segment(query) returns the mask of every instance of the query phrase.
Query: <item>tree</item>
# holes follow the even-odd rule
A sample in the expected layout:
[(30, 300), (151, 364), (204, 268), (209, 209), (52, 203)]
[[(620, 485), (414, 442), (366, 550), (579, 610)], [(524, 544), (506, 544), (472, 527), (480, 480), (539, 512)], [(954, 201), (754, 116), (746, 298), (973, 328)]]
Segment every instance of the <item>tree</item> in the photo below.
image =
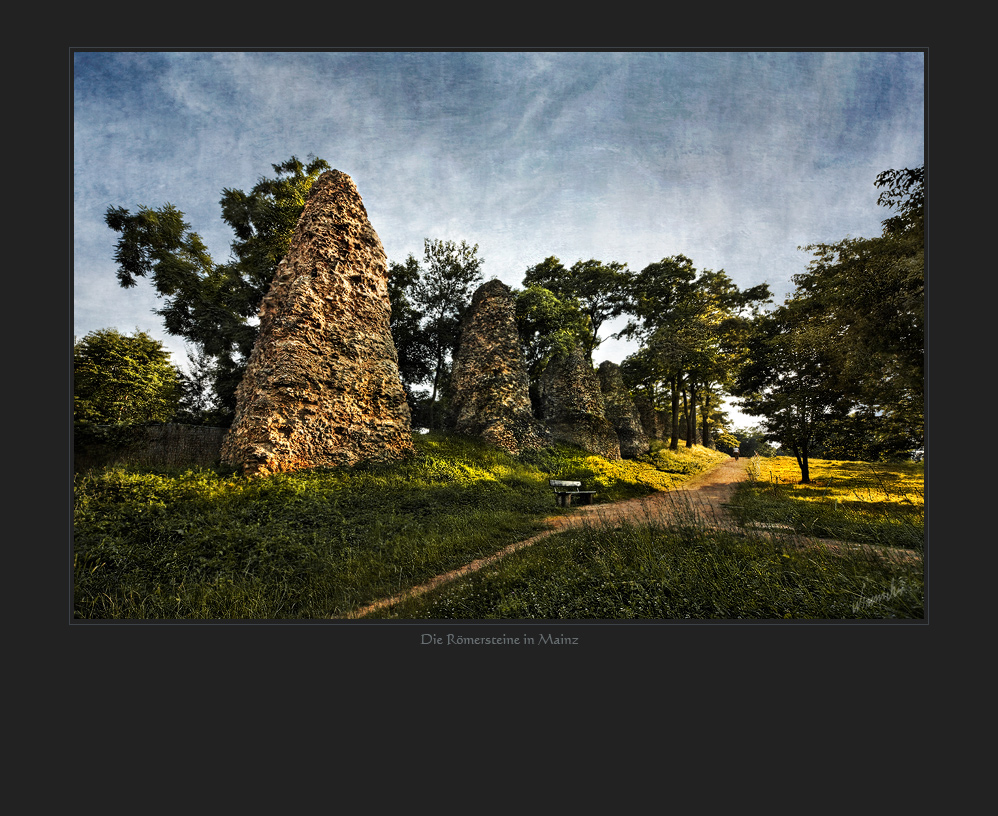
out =
[(615, 262), (606, 263), (593, 259), (577, 262), (567, 270), (556, 257), (550, 256), (542, 262), (528, 269), (523, 280), (524, 287), (539, 286), (548, 290), (564, 303), (577, 303), (580, 311), (589, 318), (589, 329), (583, 347), (591, 361), (594, 350), (602, 343), (599, 333), (602, 326), (609, 320), (622, 315), (628, 303), (627, 292), (630, 276), (626, 265)]
[(872, 239), (848, 239), (832, 244), (816, 244), (804, 248), (814, 254), (807, 271), (794, 277), (795, 291), (781, 308), (754, 321), (754, 332), (736, 388), (747, 413), (763, 417), (768, 437), (795, 452), (804, 482), (809, 482), (808, 459), (817, 452), (842, 458), (882, 458), (908, 454), (922, 443), (924, 423), (924, 167), (880, 173), (875, 186), (884, 189), (877, 202), (898, 212), (883, 221), (883, 235)]
[(226, 412), (219, 406), (215, 389), (217, 377), (217, 360), (208, 355), (202, 348), (192, 349), (189, 346), (186, 350), (188, 363), (187, 372), (181, 371), (181, 397), (177, 417), (178, 422), (196, 425), (220, 425), (226, 421)]
[(199, 235), (192, 231), (181, 210), (168, 203), (155, 210), (141, 205), (135, 214), (122, 207), (109, 207), (104, 218), (109, 227), (120, 234), (114, 256), (119, 284), (125, 288), (135, 287), (138, 278), (148, 278), (165, 304), (158, 311), (169, 334), (183, 337), (214, 360), (214, 387), (219, 403), (230, 420), (235, 411), (235, 393), (257, 335), (256, 315), (280, 261), (288, 251), (292, 234), (303, 209), (309, 189), (322, 172), (331, 168), (324, 160), (312, 157), (306, 166), (295, 157), (274, 166), (275, 178), (261, 178), (249, 193), (225, 188), (220, 201), (223, 219), (235, 232), (230, 262), (219, 264), (212, 259)]
[(815, 315), (807, 301), (793, 298), (770, 314), (758, 315), (753, 322), (753, 329), (746, 342), (746, 352), (732, 391), (741, 398), (742, 409), (750, 415), (762, 417), (768, 439), (793, 452), (801, 471), (801, 483), (810, 483), (809, 460), (815, 447), (820, 443), (833, 422), (847, 416), (850, 403), (838, 386), (835, 375), (834, 326)]
[(164, 422), (173, 418), (178, 410), (181, 394), (180, 371), (168, 361), (170, 354), (159, 341), (138, 330), (131, 336), (121, 334), (116, 328), (95, 330), (74, 344), (74, 420), (78, 423), (108, 424)]
[(388, 289), (391, 308), (390, 329), (397, 350), (400, 376), (411, 409), (415, 408), (417, 399), (414, 387), (426, 381), (434, 374), (433, 350), (428, 332), (422, 327), (420, 311), (416, 307), (413, 300), (415, 290), (420, 280), (420, 266), (415, 257), (411, 253), (404, 263), (389, 263)]
[(470, 246), (463, 240), (459, 245), (452, 241), (424, 239), (424, 261), (427, 268), (419, 270), (419, 279), (413, 290), (413, 302), (423, 316), (422, 327), (429, 350), (432, 367), (432, 380), (428, 422), (432, 428), (435, 421), (435, 407), (450, 365), (450, 361), (459, 341), (461, 319), (470, 302), (475, 289), (482, 279), (483, 258), (477, 257), (478, 245)]
[(528, 285), (525, 289), (515, 292), (516, 316), (520, 343), (527, 369), (531, 395), (535, 407), (539, 404), (538, 383), (544, 369), (554, 356), (567, 355), (575, 345), (584, 346), (590, 335), (588, 317), (582, 312), (577, 301), (573, 299), (560, 299), (551, 291), (538, 285)]
[(684, 404), (686, 446), (691, 447), (696, 442), (698, 405), (702, 416), (701, 441), (709, 446), (711, 427), (718, 427), (721, 416), (717, 411), (720, 395), (729, 390), (740, 343), (745, 334), (748, 320), (771, 295), (765, 283), (741, 292), (724, 271), (696, 270), (688, 256), (677, 255), (649, 265), (632, 278), (628, 290), (630, 311), (635, 317), (622, 333), (642, 339), (645, 356), (644, 367), (670, 386), (672, 392), (670, 449), (678, 449), (680, 401)]
[(646, 377), (663, 384), (667, 384), (671, 391), (671, 404), (670, 449), (678, 450), (680, 406), (680, 383), (684, 362), (685, 345), (680, 333), (689, 313), (696, 271), (690, 259), (683, 255), (676, 255), (648, 265), (631, 279), (628, 290), (628, 310), (636, 319), (629, 322), (623, 334), (640, 338), (644, 350), (641, 365)]
[(724, 416), (719, 410), (720, 397), (731, 390), (738, 359), (743, 349), (750, 316), (758, 313), (759, 304), (771, 300), (768, 285), (764, 284), (741, 291), (723, 270), (717, 271), (703, 270), (695, 281), (693, 309), (681, 331), (686, 339), (685, 369), (691, 397), (690, 425), (695, 427), (695, 411), (699, 406), (702, 426), (701, 443), (706, 446), (711, 446), (711, 427), (720, 427)]
[(870, 239), (848, 239), (832, 244), (815, 244), (804, 248), (814, 254), (807, 271), (794, 277), (798, 297), (809, 300), (812, 309), (837, 326), (834, 345), (839, 386), (854, 401), (852, 429), (841, 428), (840, 450), (866, 459), (904, 455), (924, 443), (924, 167), (913, 169), (885, 171), (877, 177), (876, 186), (884, 188), (877, 202), (898, 212), (883, 221), (883, 235)]

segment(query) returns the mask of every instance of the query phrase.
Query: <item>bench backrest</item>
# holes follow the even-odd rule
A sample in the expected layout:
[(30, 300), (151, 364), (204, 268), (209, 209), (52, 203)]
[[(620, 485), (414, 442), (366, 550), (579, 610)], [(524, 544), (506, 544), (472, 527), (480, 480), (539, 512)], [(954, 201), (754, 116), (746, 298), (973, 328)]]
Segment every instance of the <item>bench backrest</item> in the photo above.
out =
[(554, 488), (560, 487), (571, 488), (581, 488), (583, 482), (577, 481), (549, 480), (549, 485)]

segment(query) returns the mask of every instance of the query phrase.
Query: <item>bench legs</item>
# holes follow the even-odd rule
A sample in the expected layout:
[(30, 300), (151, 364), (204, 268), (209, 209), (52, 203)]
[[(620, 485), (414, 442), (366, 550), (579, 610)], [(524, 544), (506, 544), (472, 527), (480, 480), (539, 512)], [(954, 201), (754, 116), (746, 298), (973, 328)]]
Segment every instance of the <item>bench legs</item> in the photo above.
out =
[(560, 507), (566, 507), (571, 505), (573, 496), (576, 498), (576, 504), (583, 505), (588, 505), (592, 503), (592, 498), (593, 494), (590, 492), (567, 492), (565, 493), (556, 493), (557, 500)]

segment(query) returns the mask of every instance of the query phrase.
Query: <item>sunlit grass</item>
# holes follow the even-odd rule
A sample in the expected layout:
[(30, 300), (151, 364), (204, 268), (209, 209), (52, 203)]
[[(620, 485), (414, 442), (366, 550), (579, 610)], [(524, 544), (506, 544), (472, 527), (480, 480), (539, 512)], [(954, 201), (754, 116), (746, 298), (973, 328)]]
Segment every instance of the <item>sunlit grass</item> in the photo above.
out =
[[(212, 619), (253, 618), (321, 618), (344, 615), (361, 605), (396, 593), (524, 539), (544, 528), (548, 517), (573, 510), (557, 510), (548, 479), (579, 479), (598, 491), (597, 503), (645, 495), (653, 490), (647, 462), (635, 470), (626, 463), (606, 463), (577, 449), (557, 447), (516, 459), (475, 439), (432, 433), (415, 439), (418, 455), (398, 464), (308, 471), (251, 479), (212, 469), (176, 470), (118, 467), (78, 474), (74, 484), (74, 615), (88, 619), (151, 618)], [(714, 460), (694, 449), (676, 456), (674, 464), (696, 472)]]
[(800, 472), (794, 457), (776, 457), (765, 459), (755, 457), (748, 464), (750, 480), (738, 488), (731, 508), (743, 524), (784, 524), (803, 534), (879, 545), (921, 550), (924, 542), (924, 463), (869, 463), (814, 459), (810, 460), (811, 484), (799, 484)]
[(691, 516), (684, 519), (671, 516), (638, 524), (601, 521), (545, 538), (487, 568), (429, 592), (371, 613), (368, 617), (386, 619), (538, 619), (617, 620), (621, 619), (704, 620), (922, 618), (924, 601), (921, 563), (896, 559), (873, 550), (834, 552), (819, 545), (805, 546), (778, 538), (749, 536), (710, 529)]

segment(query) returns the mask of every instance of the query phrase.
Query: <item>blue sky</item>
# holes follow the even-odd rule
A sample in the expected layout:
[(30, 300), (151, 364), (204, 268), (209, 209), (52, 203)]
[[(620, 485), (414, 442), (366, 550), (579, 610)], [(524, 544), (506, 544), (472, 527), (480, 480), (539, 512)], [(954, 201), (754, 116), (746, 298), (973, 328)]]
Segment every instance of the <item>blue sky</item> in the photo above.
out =
[[(116, 236), (103, 222), (106, 208), (176, 205), (219, 262), (227, 259), (232, 235), (219, 214), (223, 188), (248, 189), (290, 155), (316, 155), (353, 178), (390, 260), (421, 257), (424, 237), (478, 243), (484, 275), (518, 287), (527, 268), (554, 254), (566, 265), (589, 258), (626, 263), (634, 272), (668, 255), (686, 254), (698, 269), (723, 269), (742, 288), (767, 281), (779, 302), (792, 288), (791, 276), (806, 269), (809, 256), (797, 246), (877, 234), (887, 212), (876, 204), (875, 177), (885, 169), (920, 166), (924, 160), (924, 55), (916, 52), (82, 52), (74, 54), (74, 332), (77, 337), (103, 327), (145, 331), (164, 342), (178, 364), (185, 360), (184, 340), (166, 335), (154, 310), (160, 304), (147, 282), (127, 291), (118, 286), (113, 255)], [(621, 361), (634, 347), (607, 340), (593, 359)]]

